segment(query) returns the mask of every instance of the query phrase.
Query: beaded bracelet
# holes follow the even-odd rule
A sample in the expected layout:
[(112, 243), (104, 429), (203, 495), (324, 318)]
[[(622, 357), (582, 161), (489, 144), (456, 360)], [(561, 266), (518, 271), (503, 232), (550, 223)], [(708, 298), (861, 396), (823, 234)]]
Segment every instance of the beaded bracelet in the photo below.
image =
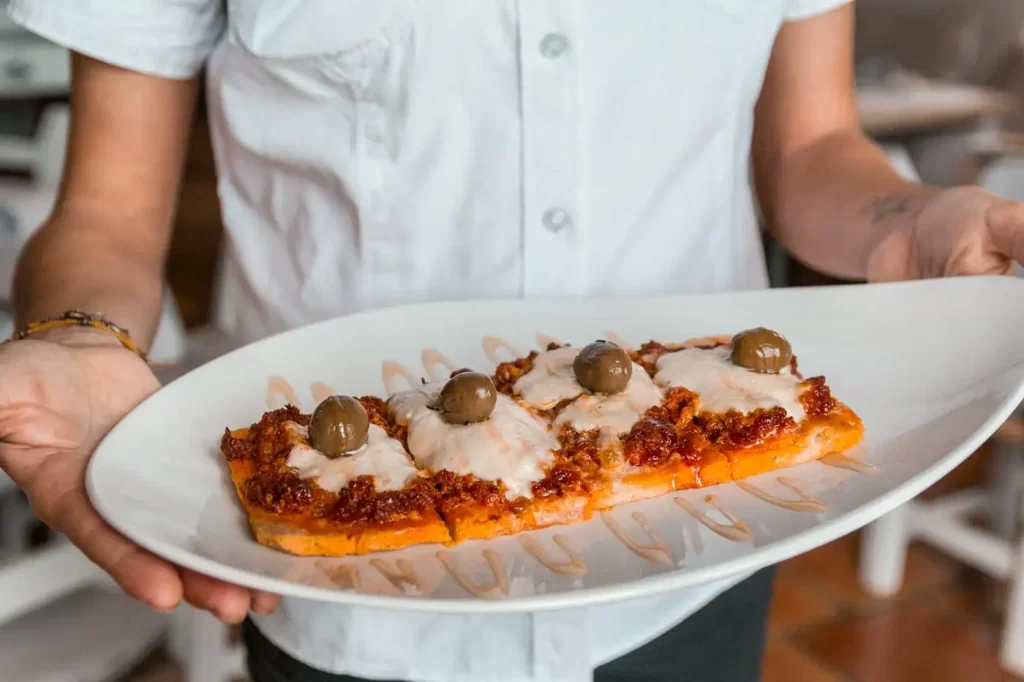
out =
[(100, 313), (89, 314), (79, 311), (69, 311), (59, 316), (45, 319), (30, 324), (10, 337), (9, 341), (21, 340), (31, 335), (54, 328), (70, 326), (79, 326), (90, 327), (106, 331), (114, 335), (125, 349), (135, 353), (144, 360), (147, 360), (147, 354), (134, 343), (128, 331), (108, 320)]

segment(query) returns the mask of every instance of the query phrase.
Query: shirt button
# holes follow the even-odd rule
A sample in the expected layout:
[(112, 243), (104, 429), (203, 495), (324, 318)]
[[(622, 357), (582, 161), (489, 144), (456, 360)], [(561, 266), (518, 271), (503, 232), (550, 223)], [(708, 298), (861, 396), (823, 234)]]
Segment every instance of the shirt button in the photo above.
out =
[(572, 217), (570, 213), (561, 208), (550, 208), (542, 215), (542, 221), (546, 229), (553, 233), (558, 233), (564, 229), (572, 226)]
[(570, 46), (568, 38), (564, 35), (559, 33), (549, 33), (540, 41), (540, 50), (542, 55), (550, 59), (557, 59), (567, 52)]

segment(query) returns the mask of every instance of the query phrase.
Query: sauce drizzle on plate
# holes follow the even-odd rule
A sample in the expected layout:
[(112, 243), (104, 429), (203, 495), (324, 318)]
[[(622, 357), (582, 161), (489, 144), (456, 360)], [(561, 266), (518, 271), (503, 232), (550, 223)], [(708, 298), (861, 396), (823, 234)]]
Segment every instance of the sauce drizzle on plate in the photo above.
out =
[(745, 542), (753, 539), (753, 533), (747, 525), (728, 511), (717, 497), (713, 495), (705, 497), (706, 502), (716, 508), (729, 520), (731, 525), (724, 525), (714, 520), (705, 512), (699, 510), (689, 501), (680, 497), (674, 498), (675, 503), (690, 514), (699, 522), (717, 534), (727, 539), (738, 542)]
[(739, 480), (735, 481), (737, 487), (768, 503), (796, 512), (815, 513), (821, 513), (827, 510), (827, 505), (804, 492), (790, 479), (784, 476), (780, 476), (775, 479), (779, 484), (791, 490), (798, 495), (798, 500), (780, 498), (747, 481)]
[(673, 565), (673, 556), (670, 549), (664, 542), (649, 522), (646, 516), (640, 512), (633, 512), (633, 520), (651, 537), (652, 544), (641, 544), (632, 538), (629, 534), (608, 512), (601, 515), (602, 520), (612, 533), (633, 553), (650, 562), (669, 566)]
[(569, 577), (585, 577), (588, 573), (588, 568), (583, 558), (579, 556), (569, 544), (568, 538), (557, 534), (552, 537), (553, 542), (561, 548), (569, 558), (568, 562), (557, 562), (552, 559), (536, 539), (528, 535), (521, 538), (521, 543), (525, 550), (540, 563), (550, 570), (561, 575)]
[(844, 469), (866, 475), (872, 475), (880, 472), (880, 467), (870, 464), (864, 462), (848, 455), (838, 453), (828, 455), (817, 460), (823, 464), (837, 468)]
[(492, 336), (487, 336), (482, 339), (482, 347), (485, 354), (490, 361), (496, 365), (500, 365), (502, 361), (498, 355), (498, 351), (503, 349), (510, 355), (510, 359), (516, 359), (524, 355), (507, 341), (501, 338)]
[(470, 577), (456, 564), (454, 559), (449, 552), (443, 551), (438, 552), (436, 556), (446, 568), (451, 576), (469, 593), (479, 598), (488, 599), (502, 599), (508, 596), (508, 579), (501, 562), (500, 555), (493, 549), (484, 549), (482, 554), (494, 576), (494, 582), (488, 586), (483, 586)]
[(393, 585), (400, 591), (403, 591), (403, 585), (408, 585), (421, 593), (425, 590), (410, 561), (403, 559), (398, 559), (394, 566), (382, 559), (373, 559), (369, 562), (375, 568)]

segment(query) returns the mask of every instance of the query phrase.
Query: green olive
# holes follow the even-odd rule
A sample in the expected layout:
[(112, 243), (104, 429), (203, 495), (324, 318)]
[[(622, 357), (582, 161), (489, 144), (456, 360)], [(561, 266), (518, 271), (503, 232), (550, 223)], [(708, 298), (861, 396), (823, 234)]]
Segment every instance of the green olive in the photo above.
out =
[(768, 329), (759, 327), (741, 332), (735, 335), (732, 341), (731, 361), (735, 364), (758, 373), (777, 374), (789, 364), (793, 356), (790, 344), (783, 336), (776, 332)]
[(462, 425), (484, 421), (490, 416), (496, 406), (497, 392), (493, 382), (487, 375), (477, 372), (466, 371), (455, 374), (447, 381), (439, 393), (436, 406), (442, 419), (449, 424)]
[(576, 357), (573, 364), (573, 369), (577, 380), (582, 387), (593, 393), (606, 394), (616, 394), (625, 390), (632, 375), (632, 361), (627, 352), (614, 344), (603, 340), (598, 340), (584, 347)]
[(358, 449), (366, 443), (368, 437), (369, 419), (365, 409), (359, 400), (348, 396), (335, 395), (327, 398), (317, 406), (312, 415), (308, 430), (310, 445), (331, 459), (341, 457)]

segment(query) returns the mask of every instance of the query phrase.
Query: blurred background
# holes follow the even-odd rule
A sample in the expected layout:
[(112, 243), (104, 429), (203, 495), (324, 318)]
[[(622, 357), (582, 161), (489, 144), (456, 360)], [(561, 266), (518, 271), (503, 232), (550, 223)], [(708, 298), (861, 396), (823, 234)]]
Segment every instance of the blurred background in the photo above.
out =
[[(1021, 566), (1020, 489), (1024, 483), (1024, 423), (1013, 419), (966, 463), (916, 501), (872, 528), (785, 563), (781, 571), (773, 607), (765, 680), (784, 682), (990, 681), (1024, 679), (1024, 572)], [(858, 0), (857, 94), (865, 131), (882, 144), (903, 174), (939, 185), (975, 183), (1008, 198), (1024, 198), (1024, 0)], [(0, 473), (0, 680), (7, 682), (90, 682), (103, 680), (214, 682), (245, 678), (235, 632), (185, 608), (170, 616), (154, 614), (118, 594), (80, 554), (38, 524), (18, 490)], [(11, 333), (10, 276), (20, 247), (51, 207), (62, 168), (67, 130), (69, 77), (66, 53), (0, 20), (0, 337)], [(163, 322), (152, 355), (173, 365), (164, 371), (167, 379), (219, 354), (217, 311), (230, 304), (230, 293), (217, 289), (221, 231), (214, 164), (202, 105), (198, 110), (167, 272), (168, 287)], [(773, 286), (796, 286), (836, 282), (793, 261), (775, 243), (765, 240)]]

